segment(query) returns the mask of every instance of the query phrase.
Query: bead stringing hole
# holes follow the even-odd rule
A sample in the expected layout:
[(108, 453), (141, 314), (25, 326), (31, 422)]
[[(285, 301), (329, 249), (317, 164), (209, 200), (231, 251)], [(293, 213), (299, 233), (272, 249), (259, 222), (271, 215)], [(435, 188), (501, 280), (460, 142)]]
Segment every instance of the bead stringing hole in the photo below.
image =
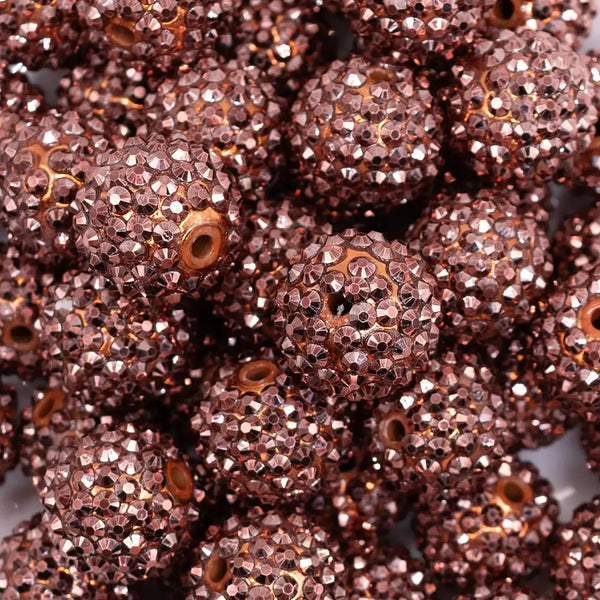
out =
[(494, 12), (497, 19), (501, 21), (506, 21), (510, 20), (513, 16), (515, 11), (515, 6), (512, 0), (497, 0), (494, 7)]
[(525, 494), (522, 488), (517, 482), (513, 481), (508, 481), (503, 487), (503, 494), (508, 501), (515, 504), (519, 504), (522, 503), (525, 497)]
[(208, 586), (215, 590), (223, 589), (229, 577), (229, 567), (227, 561), (222, 557), (218, 555), (213, 555), (206, 564), (205, 579)]
[(337, 292), (329, 295), (328, 300), (328, 306), (329, 310), (334, 317), (339, 317), (343, 316), (347, 314), (351, 311), (352, 307), (352, 303), (346, 298), (344, 296), (342, 292)]
[(13, 347), (17, 349), (21, 349), (28, 348), (32, 342), (34, 338), (34, 334), (30, 327), (23, 325), (14, 325), (10, 330), (9, 338)]
[(172, 461), (167, 464), (166, 477), (167, 485), (172, 494), (181, 502), (187, 502), (192, 499), (193, 491), (193, 480), (190, 472), (184, 461)]
[(105, 32), (110, 41), (115, 45), (122, 48), (127, 49), (133, 46), (135, 41), (133, 32), (125, 26), (117, 24), (110, 24), (106, 27)]

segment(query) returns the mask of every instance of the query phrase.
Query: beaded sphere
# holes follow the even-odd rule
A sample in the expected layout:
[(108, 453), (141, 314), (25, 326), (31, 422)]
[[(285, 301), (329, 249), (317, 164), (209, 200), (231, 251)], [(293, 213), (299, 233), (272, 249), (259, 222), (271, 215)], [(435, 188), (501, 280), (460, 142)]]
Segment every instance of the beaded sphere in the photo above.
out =
[(426, 271), (420, 258), (409, 254), (407, 247), (396, 241), (388, 243), (379, 232), (363, 233), (347, 229), (343, 234), (321, 237), (303, 249), (302, 255), (290, 266), (288, 276), (282, 283), (276, 297), (277, 311), (274, 324), (281, 333), (278, 342), (287, 360), (287, 368), (301, 376), (308, 386), (317, 389), (333, 385), (337, 393), (352, 399), (364, 399), (388, 395), (390, 388), (397, 388), (409, 383), (415, 370), (423, 369), (437, 346), (440, 309), (435, 281)]
[(1, 385), (0, 390), (0, 483), (3, 479), (7, 472), (15, 466), (18, 457), (17, 448), (17, 427), (16, 394), (14, 389)]
[(156, 93), (149, 96), (147, 102), (147, 116), (154, 129), (166, 135), (176, 130), (185, 133), (190, 142), (202, 144), (220, 157), (225, 167), (235, 180), (245, 199), (253, 200), (262, 196), (273, 175), (274, 170), (284, 164), (281, 129), (282, 113), (282, 102), (276, 95), (272, 85), (264, 81), (258, 69), (233, 61), (223, 65), (212, 58), (198, 62), (190, 71), (184, 71), (176, 78), (168, 79), (161, 84)]
[(83, 569), (101, 583), (131, 583), (167, 572), (172, 565), (177, 553), (187, 547), (191, 540), (190, 529), (198, 514), (193, 502), (194, 484), (192, 473), (169, 437), (148, 429), (138, 429), (130, 423), (117, 426), (101, 426), (71, 444), (64, 443), (45, 473), (42, 501), (51, 514), (50, 523), (58, 549), (66, 556), (76, 558)]
[(152, 134), (147, 141), (131, 137), (123, 147), (102, 155), (88, 173), (86, 184), (78, 195), (73, 209), (77, 248), (92, 270), (103, 273), (112, 278), (124, 293), (140, 293), (149, 297), (161, 296), (176, 301), (184, 294), (197, 294), (199, 288), (214, 285), (221, 270), (229, 265), (231, 249), (239, 240), (235, 227), (239, 216), (239, 194), (222, 168), (220, 160), (201, 146), (189, 142), (179, 134), (167, 138)]
[(0, 60), (0, 105), (3, 111), (10, 112), (18, 114), (22, 118), (27, 118), (34, 114), (42, 112), (46, 108), (43, 94), (41, 90), (35, 86), (29, 83), (24, 72), (18, 70), (14, 72), (10, 69), (7, 62)]
[(520, 206), (520, 198), (516, 192), (498, 191), (483, 189), (474, 194), (460, 193), (439, 196), (425, 212), (412, 231), (410, 247), (414, 253), (420, 252), (430, 271), (436, 278), (441, 291), (445, 318), (440, 332), (468, 343), (474, 338), (487, 339), (498, 336), (507, 337), (513, 333), (515, 324), (528, 321), (533, 317), (537, 299), (543, 294), (553, 275), (553, 265), (549, 241), (543, 227), (537, 223), (533, 211)]
[(88, 574), (79, 569), (75, 562), (63, 555), (53, 542), (51, 530), (46, 516), (37, 513), (30, 521), (23, 522), (16, 526), (12, 533), (0, 542), (0, 597), (5, 600), (112, 600), (128, 598), (127, 591), (122, 585), (113, 590), (97, 584)]
[(102, 276), (72, 270), (64, 275), (61, 282), (50, 287), (44, 299), (40, 317), (41, 332), (40, 336), (41, 346), (47, 372), (56, 376), (66, 392), (85, 402), (99, 403), (106, 408), (135, 408), (145, 402), (167, 402), (171, 391), (187, 373), (194, 360), (194, 344), (190, 337), (194, 323), (180, 307), (159, 309), (140, 298), (131, 300), (121, 295), (112, 281)]
[(355, 562), (355, 568), (351, 574), (350, 593), (350, 600), (425, 600), (436, 597), (436, 585), (430, 572), (426, 570), (425, 566), (421, 561), (411, 558), (406, 550), (401, 547), (392, 547), (379, 550), (365, 561), (360, 559)]
[(22, 63), (31, 70), (43, 67), (57, 68), (66, 64), (77, 52), (82, 34), (81, 28), (76, 17), (76, 0), (1, 0), (0, 5), (0, 58), (10, 63)]
[(506, 457), (498, 467), (471, 479), (468, 492), (460, 494), (452, 489), (445, 490), (417, 513), (415, 524), (418, 537), (417, 544), (431, 569), (445, 580), (466, 587), (474, 583), (488, 585), (494, 581), (506, 577), (515, 578), (528, 576), (542, 565), (546, 547), (558, 516), (558, 505), (551, 495), (551, 485), (545, 480), (540, 478), (537, 469), (532, 465)]
[(538, 594), (532, 589), (519, 583), (517, 583), (508, 578), (506, 579), (500, 579), (492, 582), (488, 585), (476, 585), (472, 593), (466, 594), (458, 594), (452, 600), (551, 600), (551, 596), (543, 596)]
[(438, 171), (442, 134), (440, 110), (434, 103), (425, 78), (415, 76), (408, 68), (372, 63), (361, 57), (355, 57), (346, 62), (336, 61), (305, 84), (293, 106), (290, 136), (292, 151), (297, 158), (297, 169), (301, 187), (308, 197), (326, 206), (334, 213), (347, 211), (353, 213), (365, 208), (384, 207), (413, 200), (430, 185)]
[(253, 508), (243, 514), (232, 516), (220, 526), (213, 525), (208, 530), (204, 540), (197, 546), (192, 555), (192, 567), (183, 579), (182, 584), (185, 600), (225, 600), (242, 597), (254, 600), (276, 598), (286, 600), (297, 598), (308, 600), (328, 600), (343, 599), (347, 597), (345, 585), (346, 573), (337, 546), (324, 530), (313, 523), (303, 514), (287, 514)]
[[(505, 28), (514, 30), (523, 27), (535, 31), (544, 31), (574, 49), (579, 48), (584, 39), (589, 35), (597, 8), (595, 0), (496, 0), (492, 8), (487, 11), (487, 24), (493, 28)], [(493, 35), (492, 31), (487, 31), (488, 35)]]
[(575, 512), (570, 524), (563, 525), (558, 529), (557, 538), (552, 550), (551, 577), (555, 584), (555, 591), (558, 598), (569, 600), (573, 599), (594, 600), (598, 598), (600, 583), (600, 496), (596, 496), (592, 501), (579, 507)]
[(452, 0), (444, 3), (428, 2), (424, 3), (417, 0), (410, 0), (400, 3), (393, 0), (342, 0), (341, 9), (347, 16), (354, 33), (358, 36), (361, 50), (371, 55), (385, 55), (391, 53), (398, 60), (405, 62), (412, 60), (420, 63), (428, 59), (436, 59), (440, 57), (451, 58), (459, 47), (473, 42), (475, 32), (486, 12), (493, 4), (493, 0), (485, 0), (478, 2), (471, 0)]
[(587, 459), (587, 464), (588, 468), (595, 472), (600, 472), (600, 419), (591, 413), (583, 421), (581, 427), (581, 440)]
[(78, 0), (77, 5), (78, 17), (86, 31), (88, 45), (105, 53), (118, 49), (128, 61), (138, 60), (166, 71), (182, 64), (191, 64), (206, 53), (211, 51), (218, 39), (229, 34), (241, 5), (242, 0), (201, 0), (197, 3), (186, 0), (164, 0), (160, 2), (149, 2), (145, 0), (132, 0), (128, 2), (88, 0)]
[(425, 373), (416, 374), (412, 384), (396, 394), (377, 403), (370, 418), (366, 422), (368, 450), (374, 466), (378, 466), (382, 478), (402, 493), (416, 492), (422, 497), (434, 494), (443, 487), (452, 487), (462, 479), (482, 472), (499, 461), (505, 453), (504, 442), (507, 426), (503, 418), (503, 401), (492, 372), (475, 353), (446, 351), (431, 361)]
[(600, 264), (596, 263), (595, 267), (588, 270), (581, 270), (561, 282), (540, 306), (541, 316), (535, 321), (536, 340), (533, 347), (533, 354), (538, 365), (539, 376), (555, 387), (557, 395), (575, 413), (582, 414), (589, 410), (596, 410), (600, 405), (600, 286)]
[(504, 29), (489, 39), (480, 39), (474, 44), (472, 55), (452, 67), (455, 82), (448, 94), (448, 118), (451, 131), (449, 138), (450, 149), (455, 152), (480, 176), (504, 189), (507, 184), (530, 185), (530, 181), (548, 181), (555, 176), (559, 168), (569, 170), (578, 155), (587, 149), (592, 140), (597, 114), (589, 72), (584, 61), (573, 51), (549, 34), (525, 29), (518, 32)]
[(53, 110), (38, 117), (14, 121), (12, 126), (7, 126), (3, 118), (0, 130), (0, 188), (3, 193), (0, 205), (0, 224), (8, 230), (10, 242), (41, 262), (53, 264), (62, 259), (74, 261), (72, 222), (69, 206), (82, 186), (84, 177), (94, 156), (110, 147), (103, 120), (93, 116), (84, 118), (75, 112), (60, 113)]
[(49, 273), (44, 273), (35, 262), (28, 259), (13, 247), (0, 248), (0, 371), (4, 375), (16, 374), (25, 379), (31, 379), (41, 374), (43, 365), (40, 346), (39, 316), (42, 299), (48, 286), (54, 283), (54, 276)]
[(279, 502), (298, 503), (305, 502), (313, 495), (322, 491), (331, 493), (338, 481), (341, 451), (350, 444), (352, 438), (348, 423), (340, 407), (335, 411), (335, 399), (316, 396), (310, 389), (296, 386), (274, 361), (255, 357), (242, 363), (226, 360), (215, 369), (212, 377), (203, 382), (199, 396), (192, 410), (190, 422), (197, 454), (203, 461), (209, 475), (216, 479), (222, 479), (238, 497), (258, 500), (264, 504), (275, 504)]

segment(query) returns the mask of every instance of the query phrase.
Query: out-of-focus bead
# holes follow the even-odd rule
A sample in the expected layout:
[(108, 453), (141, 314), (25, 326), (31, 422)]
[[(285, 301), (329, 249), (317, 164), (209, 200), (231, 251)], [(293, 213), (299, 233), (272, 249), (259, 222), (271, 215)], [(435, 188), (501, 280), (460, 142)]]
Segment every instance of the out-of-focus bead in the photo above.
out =
[(0, 483), (3, 479), (7, 472), (15, 466), (18, 457), (17, 442), (17, 400), (15, 390), (6, 386), (0, 386)]

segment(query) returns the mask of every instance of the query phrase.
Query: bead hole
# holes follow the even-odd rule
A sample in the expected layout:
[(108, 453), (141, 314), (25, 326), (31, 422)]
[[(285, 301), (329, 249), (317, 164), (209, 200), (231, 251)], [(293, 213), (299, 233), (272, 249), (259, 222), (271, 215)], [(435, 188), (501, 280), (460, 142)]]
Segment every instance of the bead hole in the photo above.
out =
[(265, 385), (274, 381), (279, 371), (276, 365), (270, 361), (266, 360), (256, 360), (248, 363), (242, 366), (239, 372), (239, 380), (241, 384), (253, 388), (257, 386)]
[(31, 328), (27, 326), (23, 325), (14, 325), (10, 330), (10, 338), (12, 342), (13, 347), (19, 349), (28, 347), (32, 342), (34, 338), (34, 334)]
[(196, 270), (204, 269), (211, 266), (219, 259), (223, 237), (220, 227), (216, 224), (202, 224), (190, 230), (185, 238), (182, 249), (182, 257), (187, 266)]
[(502, 21), (506, 21), (510, 20), (513, 16), (515, 12), (515, 7), (512, 0), (497, 0), (494, 7), (494, 12), (497, 19)]
[(35, 417), (36, 421), (40, 421), (48, 418), (54, 410), (55, 404), (55, 398), (50, 395), (46, 395), (35, 407)]
[(205, 259), (211, 252), (213, 247), (213, 239), (209, 234), (199, 235), (192, 243), (191, 252), (194, 258), (201, 260)]
[(135, 41), (134, 34), (129, 28), (119, 24), (111, 23), (106, 27), (105, 32), (111, 43), (121, 48), (128, 49), (132, 47)]
[(342, 292), (338, 292), (333, 294), (330, 294), (327, 301), (329, 310), (334, 317), (340, 317), (349, 314), (353, 306), (351, 302), (344, 296)]
[(191, 500), (193, 493), (193, 479), (190, 471), (186, 464), (182, 461), (172, 461), (167, 464), (166, 480), (169, 491), (181, 502), (187, 502)]
[(229, 577), (229, 566), (227, 561), (222, 556), (215, 555), (211, 557), (207, 563), (205, 573), (205, 579), (208, 586), (215, 590), (223, 589)]
[(591, 315), (591, 323), (592, 327), (600, 332), (600, 306), (594, 310)]
[(517, 482), (513, 481), (508, 481), (503, 487), (503, 493), (506, 499), (510, 502), (515, 504), (519, 504), (523, 502), (525, 495), (524, 491), (521, 486)]
[(394, 81), (395, 77), (395, 73), (393, 69), (390, 69), (382, 67), (371, 67), (368, 71), (367, 75), (371, 81), (376, 83), (385, 81), (390, 82)]
[(386, 427), (386, 434), (388, 438), (391, 442), (397, 443), (401, 442), (404, 437), (406, 433), (403, 423), (397, 419), (390, 419)]

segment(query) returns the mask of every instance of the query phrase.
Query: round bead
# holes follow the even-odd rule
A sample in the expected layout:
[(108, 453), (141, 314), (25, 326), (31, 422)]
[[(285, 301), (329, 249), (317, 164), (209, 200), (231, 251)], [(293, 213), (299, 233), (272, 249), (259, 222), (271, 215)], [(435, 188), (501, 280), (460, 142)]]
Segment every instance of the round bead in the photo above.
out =
[(567, 402), (567, 408), (579, 414), (596, 409), (600, 406), (600, 321), (600, 290), (597, 285), (600, 278), (600, 266), (596, 263), (595, 267), (588, 270), (580, 270), (560, 283), (546, 301), (540, 304), (541, 315), (534, 325), (537, 337), (533, 347), (533, 354), (538, 364), (539, 373), (549, 384), (554, 385), (558, 396), (563, 402)]
[(84, 402), (99, 403), (105, 408), (125, 408), (132, 410), (147, 402), (168, 402), (170, 394), (187, 375), (195, 359), (195, 346), (191, 337), (195, 322), (179, 307), (159, 309), (140, 298), (131, 300), (121, 295), (112, 281), (104, 277), (83, 272), (71, 271), (64, 275), (62, 281), (50, 287), (44, 301), (40, 318), (41, 331), (40, 340), (47, 373), (55, 375), (65, 391)]
[(417, 0), (409, 0), (400, 3), (393, 0), (343, 0), (341, 9), (346, 15), (355, 34), (359, 36), (360, 50), (372, 55), (393, 54), (397, 60), (405, 62), (412, 60), (419, 62), (437, 59), (441, 56), (451, 58), (459, 47), (473, 42), (475, 32), (485, 15), (485, 11), (493, 5), (493, 0), (474, 1), (470, 0), (452, 0), (444, 2), (421, 2)]
[(405, 246), (398, 242), (386, 242), (382, 235), (374, 232), (364, 234), (350, 229), (341, 234), (321, 237), (307, 246), (290, 267), (288, 275), (281, 285), (276, 297), (277, 311), (274, 324), (280, 331), (279, 344), (287, 360), (287, 368), (301, 375), (306, 384), (313, 389), (334, 387), (337, 393), (352, 399), (365, 399), (387, 395), (391, 389), (409, 384), (414, 370), (423, 369), (437, 346), (440, 309), (435, 281), (426, 271), (420, 258), (410, 254)]
[[(22, 118), (28, 118), (37, 113), (40, 113), (46, 109), (44, 97), (41, 90), (28, 82), (24, 70), (16, 70), (10, 69), (6, 61), (0, 60), (0, 105), (3, 111), (10, 112), (18, 114)], [(0, 22), (2, 17), (0, 14)]]
[(372, 63), (361, 57), (355, 57), (347, 61), (335, 61), (305, 85), (293, 106), (290, 136), (293, 155), (297, 158), (299, 185), (309, 198), (325, 206), (334, 213), (354, 212), (367, 208), (383, 208), (413, 200), (431, 184), (438, 171), (442, 133), (442, 116), (432, 97), (425, 79), (414, 75), (408, 68)]
[(4, 386), (0, 386), (0, 483), (8, 471), (14, 467), (17, 462), (18, 455), (17, 448), (17, 399), (14, 389)]
[(153, 128), (166, 135), (176, 130), (185, 133), (190, 142), (202, 144), (220, 157), (225, 167), (235, 180), (245, 199), (253, 200), (262, 196), (267, 185), (271, 183), (274, 171), (284, 163), (281, 129), (282, 113), (282, 102), (276, 95), (272, 84), (262, 81), (260, 72), (255, 68), (246, 68), (235, 60), (223, 65), (210, 58), (196, 64), (192, 70), (182, 72), (179, 77), (167, 80), (147, 99), (147, 115)]
[(471, 479), (468, 484), (470, 491), (461, 493), (449, 488), (419, 510), (415, 522), (418, 537), (417, 544), (431, 569), (446, 581), (467, 587), (473, 583), (488, 585), (499, 579), (507, 577), (515, 578), (528, 576), (541, 566), (558, 514), (558, 505), (551, 495), (551, 485), (540, 477), (535, 466), (506, 457), (498, 467)]
[[(595, 0), (496, 0), (492, 8), (487, 11), (487, 23), (492, 28), (505, 28), (513, 30), (523, 27), (534, 31), (545, 31), (574, 49), (578, 49), (585, 38), (589, 35), (594, 17), (597, 11)], [(487, 34), (491, 37), (496, 34), (488, 29)]]
[(581, 506), (576, 510), (570, 523), (559, 528), (556, 541), (552, 549), (551, 576), (555, 584), (555, 591), (558, 598), (566, 600), (574, 599), (589, 600), (595, 600), (598, 596), (598, 589), (600, 577), (600, 495), (590, 502)]
[(443, 487), (453, 487), (461, 480), (484, 472), (501, 459), (505, 453), (504, 442), (507, 426), (503, 418), (504, 408), (500, 391), (492, 372), (475, 353), (446, 351), (430, 362), (426, 372), (415, 375), (413, 383), (391, 399), (384, 399), (377, 403), (370, 418), (366, 422), (366, 440), (373, 465), (377, 466), (382, 478), (402, 493), (416, 492), (421, 498), (433, 496)]
[(571, 169), (575, 158), (590, 146), (597, 118), (589, 72), (584, 61), (569, 48), (547, 33), (521, 29), (518, 33), (505, 29), (490, 39), (477, 39), (470, 56), (453, 67), (455, 84), (448, 94), (449, 141), (451, 150), (457, 153), (479, 176), (503, 189), (507, 184), (526, 185), (531, 181), (547, 181), (553, 178), (559, 169)]
[(184, 600), (229, 600), (242, 596), (251, 600), (274, 598), (285, 600), (300, 598), (307, 600), (342, 600), (347, 597), (346, 584), (347, 575), (337, 547), (324, 530), (312, 523), (308, 517), (302, 514), (286, 514), (254, 508), (244, 514), (231, 517), (220, 526), (214, 525), (209, 528), (205, 538), (193, 552), (191, 570), (183, 577)]
[(414, 252), (420, 252), (430, 271), (437, 279), (442, 295), (445, 318), (440, 333), (458, 338), (460, 342), (469, 343), (473, 338), (486, 339), (512, 336), (515, 324), (527, 322), (533, 318), (537, 299), (543, 294), (553, 275), (553, 265), (549, 241), (543, 227), (535, 221), (536, 206), (523, 206), (522, 200), (516, 192), (482, 189), (474, 194), (462, 193), (440, 196), (425, 212), (412, 231), (410, 248)]
[(38, 116), (32, 116), (26, 120), (15, 120), (9, 126), (3, 116), (0, 131), (0, 184), (3, 196), (0, 206), (0, 224), (8, 229), (9, 242), (41, 262), (53, 264), (62, 259), (74, 261), (75, 255), (73, 244), (72, 219), (69, 206), (82, 186), (84, 177), (94, 156), (106, 150), (110, 145), (103, 120), (93, 116), (84, 119), (76, 112), (59, 113), (53, 110)]
[(590, 413), (583, 421), (581, 427), (581, 440), (587, 459), (587, 464), (588, 468), (595, 472), (600, 472), (600, 418)]
[(77, 248), (92, 270), (103, 273), (112, 278), (125, 293), (138, 293), (151, 297), (163, 297), (176, 302), (182, 294), (197, 295), (199, 287), (210, 287), (214, 285), (221, 270), (229, 265), (231, 250), (239, 240), (235, 227), (239, 217), (239, 194), (226, 174), (218, 157), (178, 134), (169, 137), (153, 134), (145, 142), (139, 138), (130, 138), (123, 147), (100, 156), (88, 173), (85, 186), (78, 195), (73, 208)]
[(168, 572), (177, 554), (191, 544), (190, 527), (198, 515), (193, 503), (194, 485), (192, 473), (168, 437), (149, 429), (138, 429), (130, 423), (117, 426), (102, 426), (71, 444), (64, 443), (45, 473), (42, 501), (51, 514), (50, 525), (57, 548), (69, 558), (76, 558), (82, 569), (102, 583), (131, 583)]
[(214, 369), (213, 376), (203, 382), (199, 396), (191, 411), (191, 427), (196, 446), (195, 450), (212, 478), (223, 481), (240, 499), (257, 500), (264, 504), (301, 503), (320, 492), (331, 494), (340, 477), (339, 464), (342, 450), (350, 444), (351, 438), (348, 421), (343, 415), (342, 407), (334, 407), (335, 399), (317, 396), (309, 389), (295, 386), (289, 377), (271, 360), (254, 357), (241, 363), (225, 360)]
[(470, 594), (458, 594), (452, 600), (551, 600), (552, 596), (539, 595), (532, 589), (519, 583), (516, 583), (508, 578), (506, 579), (500, 579), (492, 582), (488, 585), (477, 585)]

